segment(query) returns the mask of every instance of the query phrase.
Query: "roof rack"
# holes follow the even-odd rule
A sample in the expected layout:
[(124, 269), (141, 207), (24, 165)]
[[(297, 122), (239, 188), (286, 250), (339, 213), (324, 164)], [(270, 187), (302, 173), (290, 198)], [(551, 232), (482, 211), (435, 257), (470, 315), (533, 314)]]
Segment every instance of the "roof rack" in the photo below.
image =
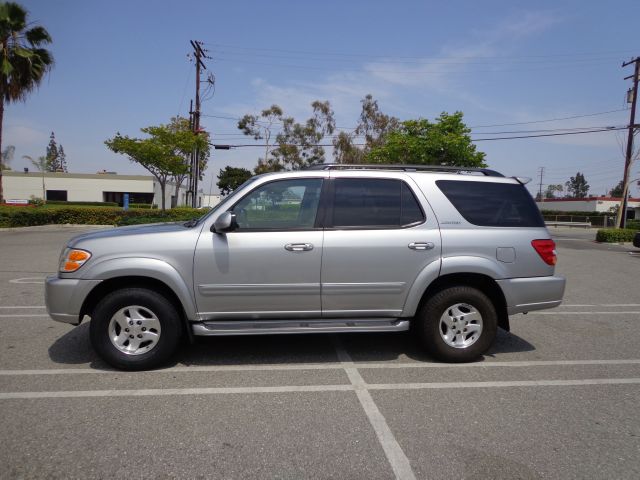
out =
[(330, 163), (326, 164), (318, 164), (307, 167), (306, 170), (395, 170), (412, 172), (413, 171), (419, 171), (438, 172), (464, 174), (466, 173), (473, 174), (482, 174), (486, 176), (499, 177), (505, 177), (500, 173), (491, 169), (481, 168), (430, 165), (376, 164), (343, 164)]

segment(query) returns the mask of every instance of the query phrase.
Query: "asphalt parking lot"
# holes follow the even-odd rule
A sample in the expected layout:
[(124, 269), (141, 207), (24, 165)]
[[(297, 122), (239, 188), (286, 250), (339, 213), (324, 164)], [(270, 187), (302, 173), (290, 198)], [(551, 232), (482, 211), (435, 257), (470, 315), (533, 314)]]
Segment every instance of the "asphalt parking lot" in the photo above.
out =
[(0, 231), (0, 462), (0, 478), (246, 478), (431, 479), (640, 478), (640, 353), (638, 337), (640, 318), (640, 257), (633, 246), (594, 244), (595, 230), (551, 229), (559, 248), (558, 271), (569, 278), (564, 304), (560, 308), (511, 317), (512, 333), (499, 332), (497, 342), (482, 362), (454, 366), (436, 363), (417, 349), (408, 334), (382, 334), (207, 338), (182, 348), (173, 366), (154, 372), (128, 373), (112, 371), (94, 355), (89, 344), (87, 323), (76, 328), (49, 320), (44, 308), (43, 278), (56, 270), (59, 251), (68, 238), (88, 228), (50, 228)]

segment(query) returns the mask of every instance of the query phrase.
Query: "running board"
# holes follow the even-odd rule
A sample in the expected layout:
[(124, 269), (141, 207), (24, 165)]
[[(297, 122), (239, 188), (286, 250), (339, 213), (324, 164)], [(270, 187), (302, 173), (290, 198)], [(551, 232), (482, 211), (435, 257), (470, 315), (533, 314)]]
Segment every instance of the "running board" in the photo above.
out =
[(409, 320), (393, 318), (376, 318), (372, 319), (344, 319), (298, 320), (226, 321), (208, 321), (192, 324), (193, 335), (200, 336), (254, 335), (267, 334), (293, 334), (316, 333), (365, 332), (388, 332), (405, 331), (409, 329)]

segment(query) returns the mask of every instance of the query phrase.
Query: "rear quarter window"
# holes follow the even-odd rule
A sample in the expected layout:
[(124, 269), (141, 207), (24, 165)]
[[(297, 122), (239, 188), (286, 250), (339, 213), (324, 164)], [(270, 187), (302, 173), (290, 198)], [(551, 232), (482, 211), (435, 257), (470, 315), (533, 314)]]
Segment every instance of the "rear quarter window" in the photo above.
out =
[(439, 180), (435, 183), (461, 215), (470, 223), (480, 226), (501, 227), (544, 227), (544, 221), (533, 199), (526, 188), (520, 184), (514, 184), (445, 180)]

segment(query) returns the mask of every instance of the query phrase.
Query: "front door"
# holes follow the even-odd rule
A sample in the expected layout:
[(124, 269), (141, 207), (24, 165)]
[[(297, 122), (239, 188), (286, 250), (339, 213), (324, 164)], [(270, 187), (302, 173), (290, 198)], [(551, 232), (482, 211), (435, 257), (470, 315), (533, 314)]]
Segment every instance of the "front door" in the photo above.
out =
[(203, 231), (197, 244), (194, 261), (194, 283), (197, 305), (202, 319), (266, 318), (316, 318), (321, 316), (320, 293), (320, 273), (322, 253), (323, 230), (315, 225), (322, 184), (322, 178), (305, 178), (277, 180), (260, 185), (237, 202), (231, 209), (235, 213), (238, 226), (236, 230), (223, 234)]

